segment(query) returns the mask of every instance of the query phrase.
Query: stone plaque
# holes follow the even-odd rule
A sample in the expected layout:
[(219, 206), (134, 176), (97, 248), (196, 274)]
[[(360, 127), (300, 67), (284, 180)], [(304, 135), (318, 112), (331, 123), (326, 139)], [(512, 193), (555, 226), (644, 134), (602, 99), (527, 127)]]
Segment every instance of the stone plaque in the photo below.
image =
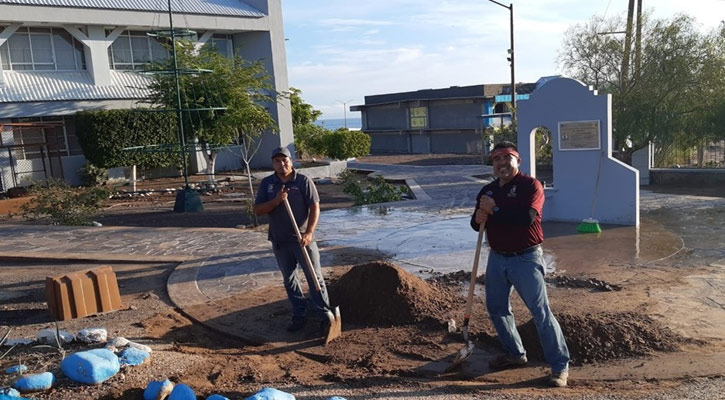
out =
[(559, 122), (558, 126), (559, 130), (559, 150), (587, 150), (600, 149), (600, 125), (597, 119), (592, 121), (573, 121)]

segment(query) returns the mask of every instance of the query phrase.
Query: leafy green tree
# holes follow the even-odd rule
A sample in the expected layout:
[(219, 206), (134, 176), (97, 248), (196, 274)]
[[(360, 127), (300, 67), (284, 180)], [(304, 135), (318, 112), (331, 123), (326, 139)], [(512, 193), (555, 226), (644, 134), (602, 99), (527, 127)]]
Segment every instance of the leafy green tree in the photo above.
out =
[[(196, 139), (206, 152), (202, 152), (207, 159), (207, 171), (210, 181), (214, 180), (215, 161), (219, 151), (233, 144), (242, 144), (243, 148), (241, 154), (246, 167), (249, 172), (249, 162), (259, 148), (259, 140), (263, 132), (275, 129), (276, 123), (264, 105), (277, 100), (269, 75), (261, 62), (247, 62), (237, 55), (230, 59), (222, 55), (212, 46), (204, 46), (198, 51), (192, 42), (180, 39), (176, 43), (177, 64), (179, 69), (199, 72), (180, 74), (179, 79), (181, 106), (181, 116), (187, 144)], [(149, 101), (153, 107), (169, 110), (177, 110), (177, 98), (173, 74), (151, 74), (150, 94)], [(173, 60), (170, 59), (153, 66), (154, 70), (173, 70)]]
[(301, 90), (290, 86), (290, 90), (289, 94), (291, 106), (293, 126), (295, 129), (298, 127), (313, 123), (322, 115), (322, 112), (313, 108), (313, 106), (305, 102), (304, 101), (301, 96)]
[(294, 139), (295, 149), (299, 157), (307, 156), (315, 154), (322, 154), (322, 149), (321, 138), (330, 132), (330, 131), (314, 123), (322, 114), (321, 111), (314, 109), (312, 105), (305, 102), (301, 96), (301, 90), (291, 86), (289, 94), (292, 112)]
[[(604, 33), (623, 31), (626, 23), (623, 17), (604, 18), (594, 17), (585, 24), (571, 27), (567, 32), (559, 57), (559, 63), (568, 75), (613, 96), (613, 126), (615, 147), (627, 155), (651, 142), (655, 142), (660, 152), (670, 151), (673, 146), (690, 147), (716, 136), (717, 104), (718, 93), (722, 93), (725, 74), (725, 51), (723, 29), (707, 34), (699, 33), (693, 18), (685, 15), (678, 15), (668, 20), (653, 20), (645, 15), (642, 32), (640, 65), (624, 78), (620, 73), (624, 51), (623, 37)], [(625, 145), (628, 139), (632, 141), (632, 148)], [(630, 56), (637, 57), (636, 49)]]

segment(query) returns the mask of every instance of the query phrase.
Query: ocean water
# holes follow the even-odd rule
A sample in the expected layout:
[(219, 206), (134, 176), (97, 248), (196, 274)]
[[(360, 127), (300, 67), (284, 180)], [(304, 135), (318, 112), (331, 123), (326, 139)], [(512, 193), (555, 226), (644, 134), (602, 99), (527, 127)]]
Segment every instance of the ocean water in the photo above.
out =
[[(335, 130), (342, 127), (345, 127), (345, 118), (340, 118), (338, 119), (320, 119), (314, 122), (316, 124), (325, 127), (326, 129)], [(347, 117), (347, 129), (361, 129), (362, 124), (360, 117)]]

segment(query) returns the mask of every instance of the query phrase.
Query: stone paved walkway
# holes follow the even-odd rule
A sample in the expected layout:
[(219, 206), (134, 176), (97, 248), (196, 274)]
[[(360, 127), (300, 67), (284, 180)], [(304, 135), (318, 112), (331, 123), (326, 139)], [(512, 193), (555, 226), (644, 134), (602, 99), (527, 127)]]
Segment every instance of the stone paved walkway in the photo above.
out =
[[(233, 229), (105, 227), (72, 227), (17, 225), (4, 225), (0, 231), (0, 258), (39, 258), (44, 259), (152, 262), (180, 262), (169, 279), (168, 289), (172, 299), (181, 309), (210, 301), (220, 301), (231, 294), (279, 283), (280, 277), (265, 233)], [(468, 227), (468, 216), (473, 206), (475, 196), (492, 170), (486, 166), (410, 166), (349, 163), (349, 168), (373, 171), (390, 179), (405, 179), (413, 189), (417, 199), (387, 204), (328, 211), (322, 214), (318, 234), (324, 259), (326, 249), (338, 247), (354, 247), (374, 250), (414, 268), (449, 264), (450, 268), (463, 269), (471, 265), (475, 237)], [(702, 248), (713, 258), (725, 258), (724, 231), (722, 224), (725, 199), (704, 197), (662, 194), (641, 191), (641, 208), (643, 217), (653, 216), (662, 219), (684, 237), (685, 245)], [(696, 213), (697, 217), (684, 227), (681, 222)]]

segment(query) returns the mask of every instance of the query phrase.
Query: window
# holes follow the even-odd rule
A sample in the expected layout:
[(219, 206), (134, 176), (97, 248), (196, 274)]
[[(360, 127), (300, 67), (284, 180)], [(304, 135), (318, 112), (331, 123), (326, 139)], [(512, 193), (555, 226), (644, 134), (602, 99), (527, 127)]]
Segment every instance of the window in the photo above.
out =
[(20, 27), (0, 48), (0, 59), (3, 69), (8, 70), (86, 70), (83, 44), (69, 34), (64, 28), (46, 28)]
[(233, 54), (233, 43), (231, 35), (226, 35), (216, 34), (207, 42), (206, 46), (210, 45), (215, 46), (218, 52), (228, 58), (232, 58)]
[[(111, 69), (122, 70), (134, 70), (143, 69), (145, 64), (152, 62), (157, 62), (165, 60), (169, 58), (169, 54), (167, 50), (157, 38), (148, 36), (144, 31), (124, 31), (113, 43), (109, 48), (109, 62)], [(110, 34), (109, 30), (106, 35)]]
[[(233, 42), (232, 35), (228, 34), (215, 34), (202, 46), (207, 48), (211, 46), (215, 47), (218, 52), (222, 55), (228, 58), (232, 58), (234, 54)], [(203, 36), (204, 32), (200, 30), (194, 38), (194, 40), (198, 40), (199, 37)]]
[(410, 115), (410, 129), (421, 129), (427, 127), (427, 107), (409, 107)]

